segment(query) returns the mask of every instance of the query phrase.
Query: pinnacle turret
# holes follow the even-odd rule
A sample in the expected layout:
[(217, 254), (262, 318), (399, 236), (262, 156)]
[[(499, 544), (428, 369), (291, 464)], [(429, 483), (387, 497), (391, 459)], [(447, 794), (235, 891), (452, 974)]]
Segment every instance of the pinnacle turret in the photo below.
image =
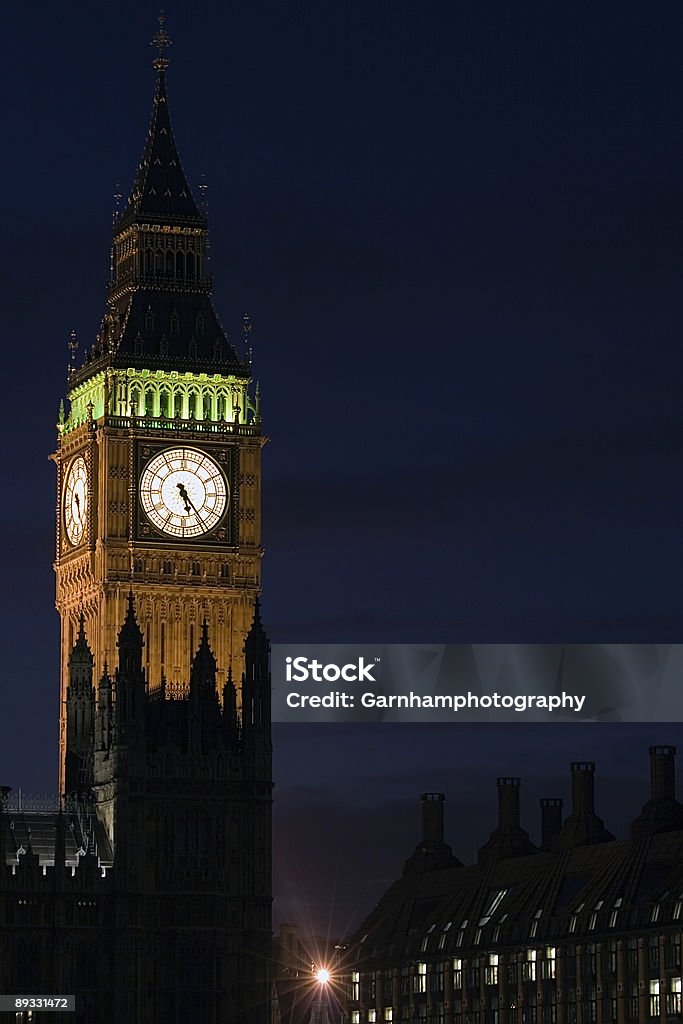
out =
[(208, 624), (205, 618), (202, 625), (202, 635), (199, 647), (192, 662), (190, 681), (190, 696), (217, 699), (216, 682), (216, 675), (217, 663), (209, 644), (208, 633)]

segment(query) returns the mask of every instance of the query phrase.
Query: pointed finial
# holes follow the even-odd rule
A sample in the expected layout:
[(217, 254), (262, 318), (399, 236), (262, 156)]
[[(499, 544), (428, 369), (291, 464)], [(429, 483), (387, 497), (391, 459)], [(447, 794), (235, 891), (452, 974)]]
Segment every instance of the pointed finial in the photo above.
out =
[(205, 174), (202, 174), (202, 178), (198, 186), (201, 196), (201, 201), (202, 211), (208, 220), (208, 185)]
[(84, 627), (85, 621), (85, 617), (82, 607), (79, 616), (79, 627), (78, 640), (85, 640), (85, 631)]
[(172, 45), (172, 41), (165, 29), (165, 15), (162, 9), (158, 17), (159, 25), (159, 29), (151, 41), (151, 45), (155, 46), (158, 52), (158, 56), (153, 61), (153, 66), (158, 72), (165, 71), (169, 65), (169, 61), (165, 55), (167, 48)]
[(68, 347), (70, 354), (70, 371), (75, 368), (76, 355), (79, 345), (77, 337), (77, 333), (75, 329), (73, 329), (70, 334), (68, 343)]
[(245, 313), (242, 318), (242, 328), (249, 366), (252, 364), (252, 355), (253, 355), (250, 337), (252, 330), (252, 325), (250, 316)]

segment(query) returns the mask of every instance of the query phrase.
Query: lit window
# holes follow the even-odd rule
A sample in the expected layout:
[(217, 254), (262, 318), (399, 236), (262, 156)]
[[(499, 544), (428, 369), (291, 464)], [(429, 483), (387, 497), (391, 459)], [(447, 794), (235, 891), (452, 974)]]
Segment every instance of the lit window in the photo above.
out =
[(351, 999), (357, 1002), (360, 998), (360, 973), (356, 971), (351, 973)]
[(376, 1024), (377, 1017), (376, 1016), (376, 1010), (370, 1009), (368, 1012), (368, 1020), (369, 1024)]
[(393, 1007), (386, 1007), (384, 1010), (384, 1022), (393, 1022)]
[(480, 944), (482, 934), (482, 930), (481, 928), (477, 928), (475, 932), (473, 944), (476, 945)]
[(674, 920), (679, 920), (681, 913), (682, 901), (679, 900), (675, 902), (672, 916)]
[(655, 904), (652, 908), (650, 918), (651, 923), (657, 922), (659, 918), (659, 913), (660, 909), (659, 904)]
[(360, 1011), (356, 1010), (351, 1012), (351, 1024), (360, 1024)]
[(545, 950), (545, 959), (542, 965), (542, 974), (544, 979), (554, 979), (556, 976), (555, 966), (556, 962), (556, 948), (548, 946)]
[(462, 989), (462, 960), (459, 958), (453, 958), (453, 985), (454, 989)]
[(468, 919), (464, 919), (460, 927), (456, 941), (456, 946), (460, 947), (463, 943), (465, 930), (468, 924)]
[(452, 921), (449, 921), (444, 927), (440, 936), (438, 948), (443, 949), (445, 945), (447, 939), (447, 935), (452, 925)]
[(650, 1016), (660, 1016), (660, 985), (659, 980), (650, 980), (649, 984), (650, 1002)]
[(427, 964), (422, 962), (417, 964), (417, 993), (426, 993), (426, 982)]

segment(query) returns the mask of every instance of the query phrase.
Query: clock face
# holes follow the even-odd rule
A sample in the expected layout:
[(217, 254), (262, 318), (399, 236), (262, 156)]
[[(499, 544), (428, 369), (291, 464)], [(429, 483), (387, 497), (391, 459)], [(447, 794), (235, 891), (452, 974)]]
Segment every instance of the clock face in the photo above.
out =
[(64, 496), (64, 512), (66, 533), (69, 541), (74, 546), (80, 544), (83, 539), (86, 527), (88, 507), (88, 473), (85, 459), (79, 455), (70, 465), (67, 475)]
[(152, 524), (163, 533), (178, 538), (200, 537), (214, 529), (222, 519), (228, 506), (229, 497), (227, 481), (217, 463), (207, 454), (196, 449), (181, 447), (161, 451), (147, 463), (140, 477), (140, 499), (143, 510)]

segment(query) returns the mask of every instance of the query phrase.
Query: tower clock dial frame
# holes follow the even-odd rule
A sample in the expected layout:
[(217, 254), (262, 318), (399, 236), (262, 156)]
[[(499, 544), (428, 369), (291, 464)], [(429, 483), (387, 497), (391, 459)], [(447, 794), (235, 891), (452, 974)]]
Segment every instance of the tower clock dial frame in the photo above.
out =
[(137, 505), (136, 528), (137, 538), (150, 542), (230, 546), (236, 542), (237, 494), (235, 483), (238, 454), (235, 446), (208, 446), (181, 440), (164, 444), (138, 444), (136, 500)]
[(87, 463), (83, 455), (78, 455), (71, 462), (66, 474), (64, 489), (63, 511), (65, 532), (69, 544), (74, 547), (78, 547), (86, 539), (87, 531), (87, 520), (89, 509), (89, 479)]

